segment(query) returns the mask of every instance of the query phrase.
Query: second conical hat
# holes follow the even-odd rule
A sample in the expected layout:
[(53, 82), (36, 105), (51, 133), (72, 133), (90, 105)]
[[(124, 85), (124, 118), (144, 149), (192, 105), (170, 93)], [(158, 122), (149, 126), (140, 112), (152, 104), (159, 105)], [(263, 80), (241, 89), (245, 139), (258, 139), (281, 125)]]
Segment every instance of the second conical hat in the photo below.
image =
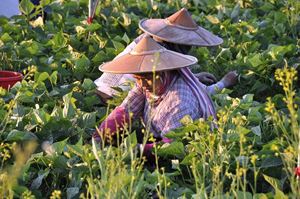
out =
[(221, 38), (215, 35), (207, 30), (196, 24), (187, 10), (184, 8), (165, 19), (144, 19), (140, 21), (139, 26), (143, 31), (162, 40), (173, 43), (195, 46), (215, 46), (219, 45), (224, 42)]
[(197, 58), (172, 51), (168, 50), (160, 45), (149, 36), (146, 36), (140, 41), (130, 53), (126, 54), (115, 59), (109, 62), (103, 64), (98, 68), (103, 72), (113, 73), (120, 74), (132, 74), (141, 73), (156, 72), (161, 71), (172, 70), (184, 67), (197, 63)]

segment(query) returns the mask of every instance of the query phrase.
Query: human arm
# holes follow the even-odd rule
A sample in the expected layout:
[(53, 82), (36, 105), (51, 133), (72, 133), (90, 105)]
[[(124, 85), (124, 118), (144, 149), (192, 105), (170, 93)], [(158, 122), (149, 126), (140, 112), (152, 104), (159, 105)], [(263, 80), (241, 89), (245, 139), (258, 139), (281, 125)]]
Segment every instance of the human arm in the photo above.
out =
[[(222, 89), (231, 87), (237, 84), (238, 74), (237, 75), (236, 71), (231, 71), (227, 73), (220, 81), (216, 82), (216, 80), (214, 76), (212, 74), (204, 72), (195, 74), (195, 75), (199, 80), (202, 84), (205, 89), (206, 89), (208, 93), (212, 95), (216, 93), (217, 90), (222, 90)], [(213, 84), (209, 86), (207, 86), (204, 84), (215, 81), (216, 83)]]
[(131, 91), (129, 91), (128, 95), (124, 100), (120, 106), (119, 106), (111, 112), (108, 116), (100, 125), (97, 131), (95, 132), (94, 132), (93, 136), (96, 141), (100, 141), (102, 136), (103, 137), (112, 136), (120, 129), (126, 127), (127, 124), (130, 124), (130, 120), (138, 118), (142, 113), (144, 107), (145, 97), (140, 87), (135, 86)]

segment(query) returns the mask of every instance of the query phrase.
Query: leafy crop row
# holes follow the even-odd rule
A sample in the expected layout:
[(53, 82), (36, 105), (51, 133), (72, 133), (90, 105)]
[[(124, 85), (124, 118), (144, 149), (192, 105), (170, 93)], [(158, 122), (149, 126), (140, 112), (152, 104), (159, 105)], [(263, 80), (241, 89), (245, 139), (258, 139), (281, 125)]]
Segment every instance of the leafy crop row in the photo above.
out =
[[(285, 0), (221, 1), (217, 0), (169, 1), (112, 0), (100, 1), (93, 24), (87, 25), (87, 0), (66, 0), (54, 1), (46, 0), (38, 7), (33, 6), (29, 0), (23, 0), (21, 5), (24, 15), (16, 16), (10, 19), (0, 17), (0, 69), (23, 72), (25, 79), (9, 90), (0, 89), (0, 198), (143, 198), (157, 197), (162, 198), (278, 198), (299, 198), (300, 186), (294, 172), (299, 152), (299, 81), (297, 72), (300, 62), (299, 58), (300, 6), (299, 1)], [(127, 93), (123, 93), (106, 107), (102, 104), (95, 94), (95, 86), (93, 80), (102, 74), (98, 70), (98, 65), (113, 58), (119, 53), (141, 32), (138, 28), (138, 21), (143, 18), (166, 17), (182, 7), (189, 9), (197, 23), (224, 38), (224, 44), (214, 48), (194, 48), (191, 53), (199, 59), (199, 63), (192, 69), (196, 71), (208, 71), (220, 78), (228, 71), (235, 69), (241, 74), (239, 84), (232, 91), (224, 90), (213, 97), (218, 111), (218, 129), (212, 132), (204, 121), (191, 121), (189, 117), (184, 118), (182, 127), (171, 132), (167, 135), (175, 141), (170, 144), (157, 145), (154, 149), (158, 165), (148, 164), (137, 150), (135, 133), (128, 129), (128, 134), (124, 141), (116, 146), (99, 146), (89, 140), (96, 126)], [(43, 20), (37, 16), (46, 14), (47, 19)]]

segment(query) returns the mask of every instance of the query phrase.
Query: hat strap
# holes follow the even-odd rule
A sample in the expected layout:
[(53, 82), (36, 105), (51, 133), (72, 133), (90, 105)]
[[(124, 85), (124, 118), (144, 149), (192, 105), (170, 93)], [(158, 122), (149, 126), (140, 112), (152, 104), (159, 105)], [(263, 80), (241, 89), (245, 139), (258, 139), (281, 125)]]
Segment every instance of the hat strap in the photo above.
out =
[(174, 26), (181, 29), (190, 30), (197, 30), (198, 29), (198, 25), (197, 27), (189, 27), (176, 24), (175, 24), (171, 22), (170, 22), (166, 17), (165, 22), (167, 25)]

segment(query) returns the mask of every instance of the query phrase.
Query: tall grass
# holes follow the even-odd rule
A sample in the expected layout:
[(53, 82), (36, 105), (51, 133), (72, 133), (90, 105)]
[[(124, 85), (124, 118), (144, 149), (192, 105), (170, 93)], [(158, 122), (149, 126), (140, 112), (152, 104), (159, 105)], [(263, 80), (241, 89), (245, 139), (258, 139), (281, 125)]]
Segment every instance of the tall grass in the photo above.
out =
[(266, 110), (269, 114), (274, 123), (275, 130), (278, 134), (278, 136), (282, 136), (281, 144), (285, 148), (280, 154), (283, 161), (286, 173), (288, 176), (290, 187), (292, 191), (292, 197), (295, 198), (299, 197), (300, 189), (299, 176), (296, 177), (295, 172), (295, 168), (300, 166), (300, 140), (299, 117), (299, 107), (296, 101), (296, 91), (294, 88), (294, 83), (298, 78), (296, 69), (292, 67), (288, 67), (286, 62), (284, 69), (277, 69), (275, 75), (276, 79), (282, 87), (284, 91), (284, 96), (283, 101), (285, 102), (288, 113), (277, 109), (275, 104), (269, 98), (266, 104)]
[[(2, 199), (6, 198), (11, 199), (15, 197), (14, 188), (18, 183), (18, 179), (21, 174), (22, 174), (22, 170), (26, 162), (37, 147), (37, 144), (33, 142), (28, 142), (30, 143), (25, 144), (23, 148), (15, 143), (8, 148), (10, 148), (10, 152), (8, 150), (3, 152), (7, 153), (6, 154), (6, 156), (2, 156), (2, 149), (1, 152), (1, 157), (3, 161), (9, 158), (10, 154), (8, 153), (13, 153), (15, 160), (13, 165), (9, 167), (6, 167), (2, 168), (3, 164), (3, 162), (1, 167), (0, 174), (0, 198)], [(28, 191), (24, 193), (28, 196), (32, 195)]]

